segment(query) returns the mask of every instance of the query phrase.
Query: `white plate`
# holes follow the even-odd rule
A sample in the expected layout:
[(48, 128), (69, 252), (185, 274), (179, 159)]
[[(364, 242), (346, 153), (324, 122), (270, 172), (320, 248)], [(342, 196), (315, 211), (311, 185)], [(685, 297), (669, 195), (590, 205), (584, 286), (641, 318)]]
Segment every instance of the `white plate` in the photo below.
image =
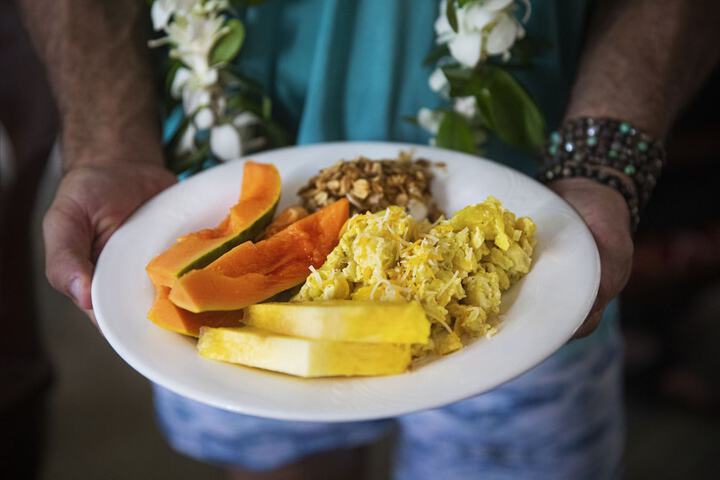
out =
[(502, 309), (504, 320), (496, 337), (481, 339), (462, 350), (401, 375), (383, 377), (307, 380), (203, 359), (195, 352), (195, 340), (158, 328), (145, 318), (153, 300), (153, 288), (143, 269), (148, 261), (182, 234), (219, 223), (238, 196), (244, 162), (227, 163), (197, 175), (159, 194), (133, 215), (109, 240), (99, 259), (92, 286), (92, 298), (98, 324), (109, 343), (126, 362), (150, 380), (180, 394), (206, 404), (246, 414), (280, 419), (314, 421), (346, 421), (389, 417), (448, 404), (487, 391), (523, 373), (547, 358), (568, 340), (590, 310), (598, 288), (600, 275), (599, 256), (592, 236), (575, 211), (551, 191), (529, 177), (495, 163), (462, 153), (416, 145), (385, 143), (332, 143), (276, 150), (253, 156), (256, 161), (275, 163), (281, 174), (283, 183), (282, 207), (297, 201), (296, 191), (321, 168), (360, 155), (376, 158), (395, 157), (400, 150), (413, 149), (418, 156), (447, 163), (446, 171), (438, 171), (432, 189), (440, 205), (448, 214), (493, 195), (515, 214), (532, 216), (537, 225), (537, 247), (532, 272), (505, 294)]

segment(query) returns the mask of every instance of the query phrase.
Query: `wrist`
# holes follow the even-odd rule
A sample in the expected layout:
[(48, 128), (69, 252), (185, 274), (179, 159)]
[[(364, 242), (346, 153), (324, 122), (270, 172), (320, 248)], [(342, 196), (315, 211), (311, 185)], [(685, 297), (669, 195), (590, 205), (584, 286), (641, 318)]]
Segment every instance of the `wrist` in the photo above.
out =
[(148, 129), (128, 128), (118, 129), (103, 127), (98, 128), (90, 127), (82, 127), (64, 122), (61, 140), (63, 163), (64, 171), (83, 166), (126, 164), (130, 163), (155, 165), (159, 167), (164, 167), (164, 156), (159, 132), (155, 133), (153, 128)]
[(665, 152), (662, 143), (643, 131), (626, 122), (610, 118), (596, 118), (582, 117), (565, 121), (558, 130), (551, 134), (538, 178), (542, 181), (547, 182), (564, 178), (579, 177), (589, 178), (616, 190), (625, 198), (630, 214), (632, 230), (636, 230), (641, 209), (646, 205), (659, 176), (664, 162)]

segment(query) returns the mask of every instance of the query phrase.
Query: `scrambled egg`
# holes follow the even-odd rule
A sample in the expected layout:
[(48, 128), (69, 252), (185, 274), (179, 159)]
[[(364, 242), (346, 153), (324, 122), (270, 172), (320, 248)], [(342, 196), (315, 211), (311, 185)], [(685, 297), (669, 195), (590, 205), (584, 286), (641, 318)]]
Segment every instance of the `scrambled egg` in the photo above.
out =
[(353, 216), (344, 227), (339, 243), (319, 269), (314, 269), (293, 301), (305, 301), (339, 299), (355, 299), (385, 301), (418, 300), (433, 323), (430, 342), (424, 346), (416, 346), (416, 357), (431, 352), (445, 354), (463, 347), (461, 338), (466, 335), (472, 337), (492, 334), (495, 330), (493, 319), (499, 312), (501, 293), (529, 271), (534, 247), (535, 224), (527, 217), (516, 218), (514, 214), (504, 209), (497, 199), (490, 197), (483, 203), (466, 207), (447, 220), (441, 219), (434, 223), (416, 221), (400, 207), (392, 206), (383, 211)]

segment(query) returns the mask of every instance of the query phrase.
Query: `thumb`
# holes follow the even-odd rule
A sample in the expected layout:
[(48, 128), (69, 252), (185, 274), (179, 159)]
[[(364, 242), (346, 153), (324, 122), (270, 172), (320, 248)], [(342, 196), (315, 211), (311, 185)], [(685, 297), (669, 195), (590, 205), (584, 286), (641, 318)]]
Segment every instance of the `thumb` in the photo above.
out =
[(46, 259), (46, 274), (50, 284), (57, 290), (71, 298), (79, 307), (86, 310), (92, 308), (90, 289), (92, 275), (94, 267), (90, 260), (93, 237), (93, 231), (85, 214), (78, 208), (62, 208), (62, 201), (56, 202), (47, 213), (43, 222), (43, 231)]

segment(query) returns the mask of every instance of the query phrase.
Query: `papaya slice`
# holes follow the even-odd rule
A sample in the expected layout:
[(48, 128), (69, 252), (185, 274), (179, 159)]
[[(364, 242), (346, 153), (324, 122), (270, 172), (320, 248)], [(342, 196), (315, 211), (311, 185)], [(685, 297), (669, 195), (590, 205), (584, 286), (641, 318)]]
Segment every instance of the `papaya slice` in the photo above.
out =
[(304, 281), (310, 272), (310, 267), (320, 267), (332, 249), (337, 245), (340, 232), (349, 215), (349, 205), (347, 199), (342, 199), (287, 227), (272, 237), (257, 243), (247, 242), (236, 247), (203, 269), (195, 270), (176, 280), (171, 290), (169, 298), (175, 305), (192, 312), (237, 310), (269, 298)]
[(243, 316), (242, 310), (236, 311), (230, 311), (195, 313), (189, 312), (174, 305), (169, 299), (170, 288), (161, 286), (156, 289), (156, 300), (148, 313), (148, 319), (162, 328), (188, 336), (199, 337), (200, 327), (234, 327), (241, 326), (241, 320)]
[(281, 182), (279, 174), (274, 165), (257, 163), (250, 161), (245, 163), (239, 202), (233, 206), (225, 219), (216, 227), (193, 232), (181, 237), (170, 247), (151, 260), (145, 268), (154, 285), (171, 287), (175, 280), (191, 270), (203, 268), (236, 246), (257, 237), (272, 220), (281, 192)]

